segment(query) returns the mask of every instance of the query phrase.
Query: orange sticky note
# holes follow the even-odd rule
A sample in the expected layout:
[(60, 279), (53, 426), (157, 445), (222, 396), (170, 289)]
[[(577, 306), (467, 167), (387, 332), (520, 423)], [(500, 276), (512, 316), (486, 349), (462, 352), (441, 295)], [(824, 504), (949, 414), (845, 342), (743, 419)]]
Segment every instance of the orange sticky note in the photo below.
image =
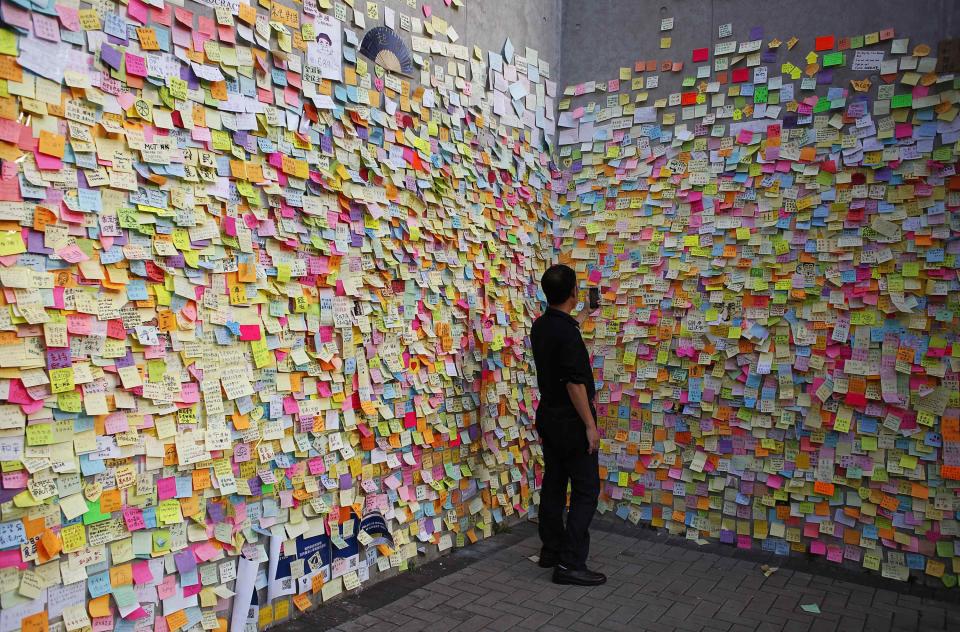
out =
[(211, 97), (217, 100), (227, 100), (227, 89), (225, 81), (215, 81), (210, 83), (210, 91)]
[(827, 496), (832, 496), (834, 492), (834, 485), (835, 484), (817, 481), (814, 484), (814, 489), (815, 493)]
[(57, 216), (51, 211), (43, 207), (37, 206), (34, 212), (34, 216), (33, 229), (39, 231), (45, 231), (46, 226), (57, 223)]
[(160, 50), (160, 46), (156, 37), (156, 33), (152, 27), (139, 27), (136, 29), (140, 45), (143, 50)]
[(132, 584), (133, 580), (132, 569), (132, 565), (128, 563), (111, 567), (110, 572), (111, 585), (114, 587)]
[(200, 502), (198, 496), (190, 496), (189, 498), (180, 498), (181, 511), (184, 516), (194, 516), (200, 512)]
[(211, 477), (209, 468), (205, 468), (198, 470), (194, 470), (192, 474), (192, 482), (194, 490), (199, 491), (211, 487)]
[(20, 627), (22, 632), (47, 632), (49, 629), (48, 617), (47, 612), (44, 610), (42, 611), (30, 616), (22, 618)]
[(249, 428), (249, 418), (247, 415), (236, 413), (232, 413), (232, 418), (234, 426), (237, 430), (244, 430)]
[(242, 3), (239, 5), (238, 18), (250, 25), (253, 25), (256, 20), (256, 8)]
[(45, 530), (41, 535), (40, 543), (47, 555), (47, 556), (51, 558), (58, 554), (62, 548), (62, 543), (55, 533), (50, 530)]
[(40, 132), (39, 145), (39, 151), (44, 154), (61, 158), (63, 158), (65, 150), (65, 138), (61, 135), (44, 130)]
[(174, 632), (187, 624), (188, 620), (184, 610), (179, 610), (165, 617), (168, 627)]
[(89, 601), (88, 606), (88, 610), (91, 617), (103, 617), (110, 616), (110, 595), (103, 595)]
[(302, 612), (303, 612), (310, 608), (312, 604), (310, 599), (306, 593), (302, 593), (293, 597), (293, 601), (296, 607)]
[(100, 504), (101, 512), (105, 514), (114, 512), (120, 510), (122, 506), (120, 490), (116, 489), (110, 489), (108, 490), (104, 490), (100, 498)]

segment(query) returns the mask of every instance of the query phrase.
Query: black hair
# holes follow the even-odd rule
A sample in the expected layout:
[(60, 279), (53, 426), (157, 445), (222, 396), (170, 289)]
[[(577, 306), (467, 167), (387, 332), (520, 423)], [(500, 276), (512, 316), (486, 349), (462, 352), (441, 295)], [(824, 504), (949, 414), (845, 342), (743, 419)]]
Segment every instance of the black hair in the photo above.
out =
[(567, 265), (559, 264), (550, 267), (545, 271), (541, 278), (541, 286), (549, 305), (554, 306), (565, 302), (573, 293), (576, 286), (577, 280), (575, 271)]

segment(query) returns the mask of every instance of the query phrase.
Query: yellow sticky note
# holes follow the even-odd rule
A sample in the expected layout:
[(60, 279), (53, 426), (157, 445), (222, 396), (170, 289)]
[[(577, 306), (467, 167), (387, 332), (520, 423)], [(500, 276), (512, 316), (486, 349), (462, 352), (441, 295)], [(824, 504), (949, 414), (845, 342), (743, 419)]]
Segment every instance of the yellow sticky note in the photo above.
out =
[(26, 427), (26, 438), (28, 446), (33, 446), (48, 445), (53, 443), (52, 424), (44, 423), (46, 424), (34, 424)]
[(918, 460), (917, 456), (907, 455), (902, 455), (899, 462), (900, 467), (909, 470), (913, 470), (917, 466)]
[(83, 524), (75, 524), (63, 528), (60, 533), (61, 539), (63, 543), (63, 552), (67, 553), (79, 550), (85, 546), (87, 542), (85, 528)]
[(160, 502), (157, 508), (157, 515), (158, 523), (162, 525), (175, 524), (183, 521), (183, 518), (179, 501), (175, 499), (168, 499)]
[(0, 29), (0, 54), (10, 56), (18, 56), (16, 36), (14, 32), (6, 29)]
[(0, 231), (0, 256), (7, 256), (26, 252), (26, 247), (22, 238), (22, 234), (20, 230), (13, 230), (11, 231)]
[(56, 369), (51, 369), (49, 373), (52, 393), (62, 393), (71, 391), (75, 389), (74, 372), (73, 366)]

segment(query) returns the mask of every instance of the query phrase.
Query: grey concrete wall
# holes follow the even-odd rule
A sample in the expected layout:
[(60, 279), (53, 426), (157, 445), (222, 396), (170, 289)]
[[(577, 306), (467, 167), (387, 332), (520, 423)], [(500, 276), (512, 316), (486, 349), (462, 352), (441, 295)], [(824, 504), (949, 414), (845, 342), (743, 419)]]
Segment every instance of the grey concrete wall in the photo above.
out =
[[(658, 95), (676, 91), (683, 76), (691, 74), (691, 57), (693, 48), (708, 47), (712, 53), (720, 24), (733, 23), (733, 40), (746, 41), (752, 27), (763, 26), (765, 38), (777, 37), (785, 42), (792, 36), (800, 37), (801, 56), (813, 49), (813, 37), (831, 34), (840, 37), (865, 34), (893, 27), (897, 37), (910, 37), (910, 46), (924, 42), (934, 49), (941, 39), (960, 36), (960, 0), (563, 0), (561, 86), (592, 80), (604, 81), (617, 77), (619, 68), (640, 59), (670, 59), (684, 62), (683, 73), (661, 73)], [(671, 49), (660, 50), (661, 18), (674, 17)]]
[[(476, 45), (485, 50), (501, 51), (505, 39), (508, 35), (516, 49), (521, 52), (527, 47), (535, 48), (540, 54), (540, 58), (547, 60), (551, 66), (551, 78), (559, 83), (559, 68), (561, 64), (561, 12), (563, 0), (470, 0), (450, 18), (468, 46)], [(433, 2), (435, 9), (439, 6), (446, 9), (442, 2)], [(447, 13), (440, 13), (444, 18)]]

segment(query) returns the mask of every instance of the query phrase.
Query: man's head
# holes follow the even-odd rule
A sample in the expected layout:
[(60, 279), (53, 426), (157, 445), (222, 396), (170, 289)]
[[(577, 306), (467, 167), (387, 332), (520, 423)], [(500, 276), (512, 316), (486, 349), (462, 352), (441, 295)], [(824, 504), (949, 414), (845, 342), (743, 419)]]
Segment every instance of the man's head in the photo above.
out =
[(577, 280), (575, 271), (568, 266), (561, 264), (550, 266), (541, 277), (541, 286), (549, 305), (553, 307), (558, 307), (565, 304), (571, 300), (575, 305), (577, 298)]

